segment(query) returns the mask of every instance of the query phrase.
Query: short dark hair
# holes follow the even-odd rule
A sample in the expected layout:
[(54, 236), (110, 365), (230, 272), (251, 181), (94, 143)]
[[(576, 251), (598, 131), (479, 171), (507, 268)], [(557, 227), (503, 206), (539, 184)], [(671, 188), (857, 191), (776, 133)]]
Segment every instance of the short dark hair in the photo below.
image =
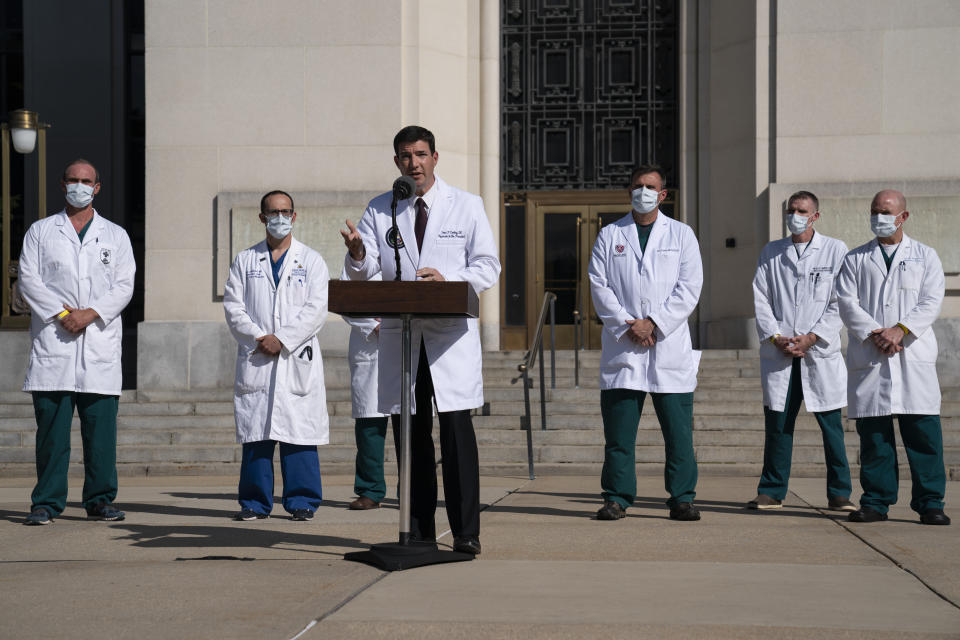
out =
[(95, 183), (100, 183), (100, 175), (95, 165), (90, 161), (83, 158), (76, 158), (67, 164), (64, 168), (62, 176), (62, 180), (66, 183), (68, 169), (75, 165), (82, 164), (87, 165), (94, 169), (95, 173)]
[(294, 203), (292, 196), (288, 193), (282, 190), (274, 190), (267, 193), (261, 198), (260, 205), (260, 209), (261, 213), (265, 213), (265, 206), (267, 199), (273, 196), (277, 195), (281, 195), (285, 196), (290, 200), (292, 209), (296, 209)]
[(402, 128), (396, 135), (393, 141), (395, 155), (399, 156), (399, 146), (402, 144), (409, 144), (421, 141), (427, 142), (431, 153), (435, 153), (435, 138), (433, 133), (427, 129), (416, 125), (413, 125)]
[(815, 212), (819, 210), (819, 201), (816, 195), (809, 191), (801, 190), (794, 193), (788, 198), (787, 203), (788, 208), (793, 201), (801, 199), (810, 199), (814, 205)]
[(632, 171), (628, 188), (633, 185), (634, 182), (639, 176), (650, 173), (655, 173), (661, 178), (661, 190), (666, 189), (666, 178), (663, 169), (657, 164), (650, 163), (640, 165)]

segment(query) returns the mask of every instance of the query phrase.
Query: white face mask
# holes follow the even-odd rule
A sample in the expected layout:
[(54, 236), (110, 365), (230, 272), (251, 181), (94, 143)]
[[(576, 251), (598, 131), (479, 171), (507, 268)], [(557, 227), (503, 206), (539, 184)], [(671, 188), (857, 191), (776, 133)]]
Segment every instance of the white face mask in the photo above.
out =
[(645, 214), (650, 212), (656, 209), (659, 202), (659, 192), (645, 187), (641, 187), (632, 191), (632, 206), (638, 213)]
[(93, 201), (94, 195), (94, 186), (81, 183), (70, 183), (66, 185), (66, 193), (65, 198), (68, 204), (75, 208), (81, 209), (85, 208)]
[(805, 232), (808, 228), (810, 223), (808, 217), (800, 214), (786, 214), (786, 220), (787, 226), (792, 235), (799, 235)]
[(884, 238), (889, 237), (896, 233), (899, 225), (896, 224), (897, 215), (876, 214), (870, 216), (870, 223), (872, 232), (878, 237)]
[(293, 226), (292, 217), (288, 218), (281, 214), (270, 217), (267, 217), (266, 229), (271, 236), (278, 240), (285, 238), (291, 231)]

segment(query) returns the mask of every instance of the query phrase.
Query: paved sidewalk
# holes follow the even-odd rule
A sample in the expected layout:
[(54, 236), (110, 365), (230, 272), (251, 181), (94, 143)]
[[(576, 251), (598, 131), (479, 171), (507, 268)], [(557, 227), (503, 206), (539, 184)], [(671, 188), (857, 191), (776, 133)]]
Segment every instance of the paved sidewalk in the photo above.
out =
[[(640, 477), (638, 503), (621, 522), (599, 522), (591, 519), (599, 503), (597, 477), (482, 478), (482, 554), (477, 561), (389, 573), (342, 560), (342, 554), (396, 538), (397, 504), (373, 512), (348, 512), (352, 477), (326, 477), (325, 503), (312, 522), (291, 522), (278, 508), (271, 519), (242, 524), (228, 519), (237, 510), (234, 481), (222, 478), (123, 479), (118, 504), (128, 513), (125, 522), (86, 523), (73, 486), (67, 511), (49, 527), (24, 527), (20, 523), (29, 505), (30, 480), (0, 480), (0, 637), (93, 638), (378, 638), (577, 638), (601, 635), (607, 638), (960, 638), (960, 521), (950, 527), (922, 527), (907, 506), (906, 492), (886, 523), (850, 525), (842, 515), (824, 511), (823, 480), (794, 479), (784, 510), (754, 513), (742, 507), (755, 493), (755, 478), (701, 477), (697, 502), (705, 518), (697, 524), (668, 521), (660, 479)], [(949, 502), (960, 483), (950, 483), (947, 513), (960, 518)]]

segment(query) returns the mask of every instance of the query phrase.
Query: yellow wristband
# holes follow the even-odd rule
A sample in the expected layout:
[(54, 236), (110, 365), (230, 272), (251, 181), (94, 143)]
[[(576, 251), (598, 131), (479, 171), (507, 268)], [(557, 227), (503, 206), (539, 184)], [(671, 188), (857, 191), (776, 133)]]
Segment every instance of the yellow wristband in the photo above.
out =
[(901, 323), (897, 323), (896, 327), (897, 326), (900, 327), (903, 331), (905, 335), (908, 335), (910, 332), (908, 328)]
[(779, 335), (781, 334), (776, 334), (769, 339), (771, 343), (777, 344), (776, 343), (776, 338), (781, 336)]
[(70, 310), (65, 310), (60, 313), (57, 316), (58, 319), (61, 319), (70, 314)]

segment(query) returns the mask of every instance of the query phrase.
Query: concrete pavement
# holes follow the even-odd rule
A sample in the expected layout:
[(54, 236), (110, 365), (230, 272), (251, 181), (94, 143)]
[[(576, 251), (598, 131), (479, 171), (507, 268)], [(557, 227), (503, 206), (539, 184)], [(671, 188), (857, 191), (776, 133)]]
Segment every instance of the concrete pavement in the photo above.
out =
[[(649, 637), (660, 638), (960, 638), (960, 521), (950, 527), (923, 527), (908, 508), (906, 491), (886, 523), (849, 524), (842, 515), (826, 511), (823, 480), (794, 479), (784, 510), (754, 513), (742, 507), (755, 493), (755, 478), (700, 477), (697, 502), (704, 514), (701, 523), (668, 521), (660, 479), (640, 477), (638, 502), (620, 522), (599, 522), (591, 519), (600, 502), (597, 477), (482, 478), (482, 555), (475, 561), (389, 573), (341, 559), (343, 553), (396, 538), (396, 504), (371, 512), (348, 512), (352, 477), (326, 477), (325, 503), (312, 522), (291, 522), (278, 506), (270, 519), (245, 524), (228, 519), (237, 509), (232, 478), (122, 478), (118, 503), (128, 514), (122, 523), (85, 522), (77, 488), (72, 486), (69, 509), (49, 527), (24, 527), (20, 523), (29, 505), (30, 480), (3, 479), (0, 488), (0, 637), (277, 638), (510, 638)], [(948, 514), (960, 516), (949, 504), (960, 483), (948, 486)], [(443, 509), (439, 510), (438, 531), (446, 529)]]

